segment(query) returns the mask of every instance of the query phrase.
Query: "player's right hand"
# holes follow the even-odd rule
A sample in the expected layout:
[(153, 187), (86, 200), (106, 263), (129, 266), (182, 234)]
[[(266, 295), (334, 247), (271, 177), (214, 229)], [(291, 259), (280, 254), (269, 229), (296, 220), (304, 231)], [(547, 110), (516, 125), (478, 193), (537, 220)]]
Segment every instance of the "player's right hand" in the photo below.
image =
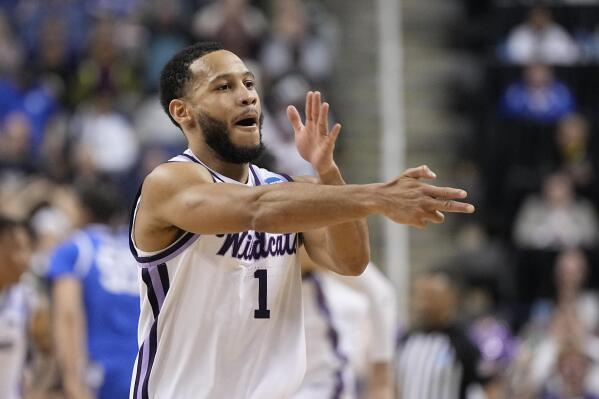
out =
[(467, 194), (465, 190), (448, 187), (439, 187), (424, 183), (421, 179), (433, 179), (437, 177), (426, 165), (406, 170), (401, 176), (383, 185), (383, 199), (385, 200), (384, 215), (397, 223), (405, 224), (419, 228), (424, 228), (429, 222), (439, 224), (444, 221), (444, 212), (459, 213), (473, 213), (475, 209), (473, 205), (465, 202), (457, 201), (466, 198)]

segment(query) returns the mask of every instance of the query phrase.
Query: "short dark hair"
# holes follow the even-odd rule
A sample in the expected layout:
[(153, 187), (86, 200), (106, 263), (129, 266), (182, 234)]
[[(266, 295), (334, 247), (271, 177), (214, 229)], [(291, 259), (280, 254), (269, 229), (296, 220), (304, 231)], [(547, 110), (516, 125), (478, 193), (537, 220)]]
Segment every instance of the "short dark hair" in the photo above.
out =
[(185, 86), (191, 78), (191, 73), (189, 67), (194, 61), (203, 56), (212, 52), (224, 49), (221, 44), (214, 42), (199, 42), (181, 50), (172, 57), (163, 68), (160, 75), (160, 101), (164, 110), (173, 123), (180, 128), (179, 124), (175, 120), (170, 114), (169, 109), (170, 102), (174, 99), (181, 98), (184, 94)]
[(89, 214), (92, 223), (110, 224), (114, 219), (122, 215), (125, 210), (124, 201), (120, 192), (114, 183), (106, 180), (98, 180), (98, 181), (78, 183), (75, 188), (81, 204)]

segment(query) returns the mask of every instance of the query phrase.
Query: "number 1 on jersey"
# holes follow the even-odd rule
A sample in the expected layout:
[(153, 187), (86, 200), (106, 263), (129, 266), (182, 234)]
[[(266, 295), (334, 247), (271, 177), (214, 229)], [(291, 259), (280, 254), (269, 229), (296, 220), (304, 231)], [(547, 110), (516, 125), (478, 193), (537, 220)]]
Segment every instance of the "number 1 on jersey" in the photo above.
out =
[(254, 277), (259, 279), (258, 302), (258, 309), (254, 309), (254, 318), (263, 319), (270, 318), (270, 311), (267, 307), (267, 269), (260, 269), (255, 271)]

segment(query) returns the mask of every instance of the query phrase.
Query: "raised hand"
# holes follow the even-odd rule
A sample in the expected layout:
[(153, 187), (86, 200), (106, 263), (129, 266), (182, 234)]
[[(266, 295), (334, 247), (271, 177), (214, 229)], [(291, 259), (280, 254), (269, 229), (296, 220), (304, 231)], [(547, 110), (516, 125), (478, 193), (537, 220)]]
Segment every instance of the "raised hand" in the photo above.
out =
[(455, 200), (460, 200), (466, 198), (467, 194), (464, 190), (448, 187), (438, 187), (424, 183), (419, 179), (433, 179), (437, 177), (426, 165), (406, 170), (400, 177), (384, 185), (385, 196), (389, 199), (384, 214), (395, 222), (409, 225), (419, 228), (423, 228), (429, 223), (441, 223), (445, 220), (443, 212), (460, 213), (473, 213), (475, 209), (473, 205)]
[(298, 110), (293, 106), (287, 107), (287, 116), (294, 130), (297, 149), (302, 158), (309, 162), (319, 175), (325, 174), (336, 167), (333, 156), (336, 141), (341, 129), (341, 125), (337, 122), (330, 131), (328, 125), (328, 118), (329, 104), (325, 102), (321, 104), (321, 96), (320, 92), (313, 92), (309, 91), (306, 96), (305, 119), (305, 125), (301, 120)]

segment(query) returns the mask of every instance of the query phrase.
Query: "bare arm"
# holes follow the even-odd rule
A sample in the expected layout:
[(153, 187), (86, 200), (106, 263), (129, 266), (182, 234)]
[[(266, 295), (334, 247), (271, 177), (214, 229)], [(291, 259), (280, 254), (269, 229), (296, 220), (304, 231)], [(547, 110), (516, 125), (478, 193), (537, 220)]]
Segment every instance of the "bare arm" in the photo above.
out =
[[(207, 171), (190, 163), (172, 163), (162, 165), (149, 175), (144, 184), (135, 227), (136, 242), (145, 250), (160, 249), (174, 240), (174, 231), (184, 230), (200, 234), (216, 234), (252, 230), (275, 233), (300, 232), (362, 219), (372, 214), (383, 214), (399, 223), (423, 226), (427, 218), (438, 209), (457, 212), (472, 212), (471, 205), (449, 200), (439, 200), (435, 197), (452, 198), (462, 198), (465, 193), (461, 190), (429, 186), (413, 178), (401, 177), (388, 183), (334, 186), (306, 183), (285, 183), (252, 187), (225, 183), (215, 184), (208, 182)], [(149, 242), (150, 237), (162, 236), (165, 242)]]
[[(321, 229), (307, 231), (303, 232), (305, 246), (310, 258), (320, 265), (339, 274), (360, 274), (366, 266), (370, 258), (370, 249), (366, 217), (348, 222), (329, 226)], [(330, 185), (344, 185), (345, 183), (337, 166), (331, 172), (320, 177), (321, 184)]]
[(83, 309), (81, 287), (80, 282), (74, 277), (63, 277), (54, 282), (52, 290), (55, 316), (54, 325), (54, 334), (57, 359), (62, 372), (62, 377), (67, 399), (86, 399), (92, 397), (85, 382), (84, 372), (87, 361), (85, 331), (85, 317)]

